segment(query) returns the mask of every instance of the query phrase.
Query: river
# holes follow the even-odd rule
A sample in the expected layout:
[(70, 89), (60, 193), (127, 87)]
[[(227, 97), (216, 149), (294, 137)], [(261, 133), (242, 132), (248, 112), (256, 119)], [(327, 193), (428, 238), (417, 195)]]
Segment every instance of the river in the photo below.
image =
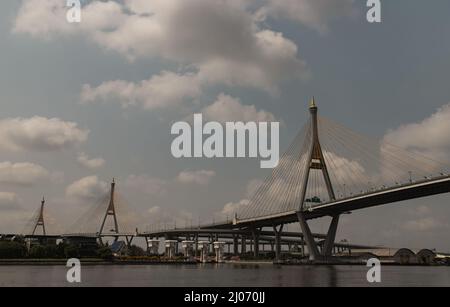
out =
[[(81, 283), (75, 286), (137, 286), (152, 287), (156, 286), (197, 287), (287, 287), (318, 286), (323, 287), (334, 286), (450, 286), (450, 267), (417, 267), (383, 266), (381, 270), (381, 283), (376, 285), (368, 283), (366, 277), (368, 268), (361, 266), (283, 266), (268, 264), (222, 264), (218, 265), (209, 264), (205, 265), (127, 265), (119, 266), (107, 265), (81, 266)], [(0, 286), (45, 286), (74, 286), (66, 281), (67, 268), (63, 266), (17, 266), (0, 266)]]

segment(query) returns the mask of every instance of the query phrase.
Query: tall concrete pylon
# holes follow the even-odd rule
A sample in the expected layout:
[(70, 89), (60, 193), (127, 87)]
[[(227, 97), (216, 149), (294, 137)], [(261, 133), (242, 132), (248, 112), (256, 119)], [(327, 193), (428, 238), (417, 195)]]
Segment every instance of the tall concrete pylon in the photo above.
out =
[(332, 219), (321, 254), (320, 252), (307, 222), (303, 214), (305, 209), (304, 206), (310, 173), (311, 170), (320, 170), (322, 173), (330, 200), (332, 201), (336, 199), (332, 184), (322, 149), (319, 138), (319, 131), (317, 115), (318, 113), (318, 108), (313, 96), (309, 108), (311, 116), (311, 142), (309, 152), (309, 156), (307, 162), (308, 166), (303, 179), (299, 208), (297, 215), (306, 242), (308, 247), (310, 260), (315, 261), (331, 256), (332, 250), (335, 240), (339, 219), (339, 215), (332, 216)]

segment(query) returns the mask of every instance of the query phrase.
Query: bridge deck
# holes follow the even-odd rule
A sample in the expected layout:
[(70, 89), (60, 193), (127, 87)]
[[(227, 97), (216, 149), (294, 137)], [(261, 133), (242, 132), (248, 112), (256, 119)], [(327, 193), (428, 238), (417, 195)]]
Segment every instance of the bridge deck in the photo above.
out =
[[(198, 234), (201, 237), (208, 237), (212, 235), (219, 235), (221, 241), (232, 243), (232, 240), (235, 235), (245, 235), (251, 238), (251, 233), (247, 230), (217, 229), (197, 229), (188, 228), (184, 229), (177, 229), (163, 230), (152, 232), (141, 233), (139, 236), (150, 237), (161, 237), (168, 236), (174, 239), (188, 235)], [(303, 239), (303, 234), (300, 232), (283, 232), (281, 235), (281, 241), (283, 244), (290, 243), (300, 243), (307, 244)], [(274, 231), (261, 231), (259, 234), (259, 239), (260, 243), (271, 244), (275, 243)], [(345, 243), (335, 243), (334, 246), (355, 249), (374, 249), (381, 248), (383, 247), (378, 247)], [(314, 236), (320, 242), (324, 242), (326, 235), (315, 233)]]
[[(306, 219), (312, 219), (340, 214), (362, 209), (372, 207), (413, 199), (436, 195), (450, 192), (450, 176), (443, 176), (432, 180), (422, 181), (407, 185), (374, 192), (315, 206), (308, 209), (304, 213)], [(292, 223), (297, 221), (297, 211), (292, 211), (284, 213), (242, 220), (238, 220), (234, 226), (230, 223), (221, 225), (223, 226), (234, 227), (244, 227), (252, 225), (254, 227), (266, 227), (284, 223)]]

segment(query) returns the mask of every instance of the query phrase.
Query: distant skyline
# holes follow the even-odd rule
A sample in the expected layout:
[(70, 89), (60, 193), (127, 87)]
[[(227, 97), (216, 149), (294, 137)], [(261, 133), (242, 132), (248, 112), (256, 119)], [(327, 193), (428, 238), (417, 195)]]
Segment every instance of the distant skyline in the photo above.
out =
[[(65, 20), (66, 0), (5, 0), (0, 5), (0, 103), (2, 110), (0, 117), (0, 232), (21, 231), (39, 205), (44, 194), (47, 200), (47, 232), (62, 232), (92, 206), (98, 196), (107, 193), (111, 179), (116, 177), (119, 192), (135, 215), (123, 219), (136, 221), (140, 226), (158, 223), (197, 224), (199, 219), (206, 222), (226, 217), (243, 204), (268, 171), (260, 168), (259, 159), (174, 159), (170, 153), (171, 136), (170, 129), (173, 122), (188, 119), (195, 113), (202, 113), (206, 119), (218, 121), (280, 121), (280, 152), (284, 151), (308, 118), (308, 102), (315, 95), (320, 114), (354, 130), (424, 154), (450, 164), (450, 88), (447, 81), (450, 68), (449, 1), (437, 0), (427, 3), (417, 0), (382, 1), (382, 24), (369, 24), (366, 19), (366, 1), (348, 0), (285, 0), (160, 0), (84, 1), (81, 24), (70, 24)], [(435, 248), (449, 252), (448, 234), (450, 229), (450, 194), (359, 211), (343, 218), (338, 237), (355, 243), (416, 248)], [(314, 222), (314, 231), (326, 233), (326, 223)]]

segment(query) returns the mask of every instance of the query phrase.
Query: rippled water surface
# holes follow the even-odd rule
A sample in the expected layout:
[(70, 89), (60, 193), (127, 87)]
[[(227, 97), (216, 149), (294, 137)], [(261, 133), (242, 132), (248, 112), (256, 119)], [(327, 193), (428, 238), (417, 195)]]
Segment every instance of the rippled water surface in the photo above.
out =
[[(281, 266), (269, 264), (227, 264), (215, 265), (210, 264), (206, 265), (154, 265), (132, 266), (82, 266), (82, 282), (80, 286), (225, 286), (261, 287), (268, 286), (365, 286), (369, 285), (366, 278), (368, 268), (361, 266)], [(73, 286), (66, 281), (67, 268), (63, 266), (0, 266), (0, 286)], [(450, 286), (450, 267), (406, 267), (384, 266), (382, 270), (382, 286)]]

